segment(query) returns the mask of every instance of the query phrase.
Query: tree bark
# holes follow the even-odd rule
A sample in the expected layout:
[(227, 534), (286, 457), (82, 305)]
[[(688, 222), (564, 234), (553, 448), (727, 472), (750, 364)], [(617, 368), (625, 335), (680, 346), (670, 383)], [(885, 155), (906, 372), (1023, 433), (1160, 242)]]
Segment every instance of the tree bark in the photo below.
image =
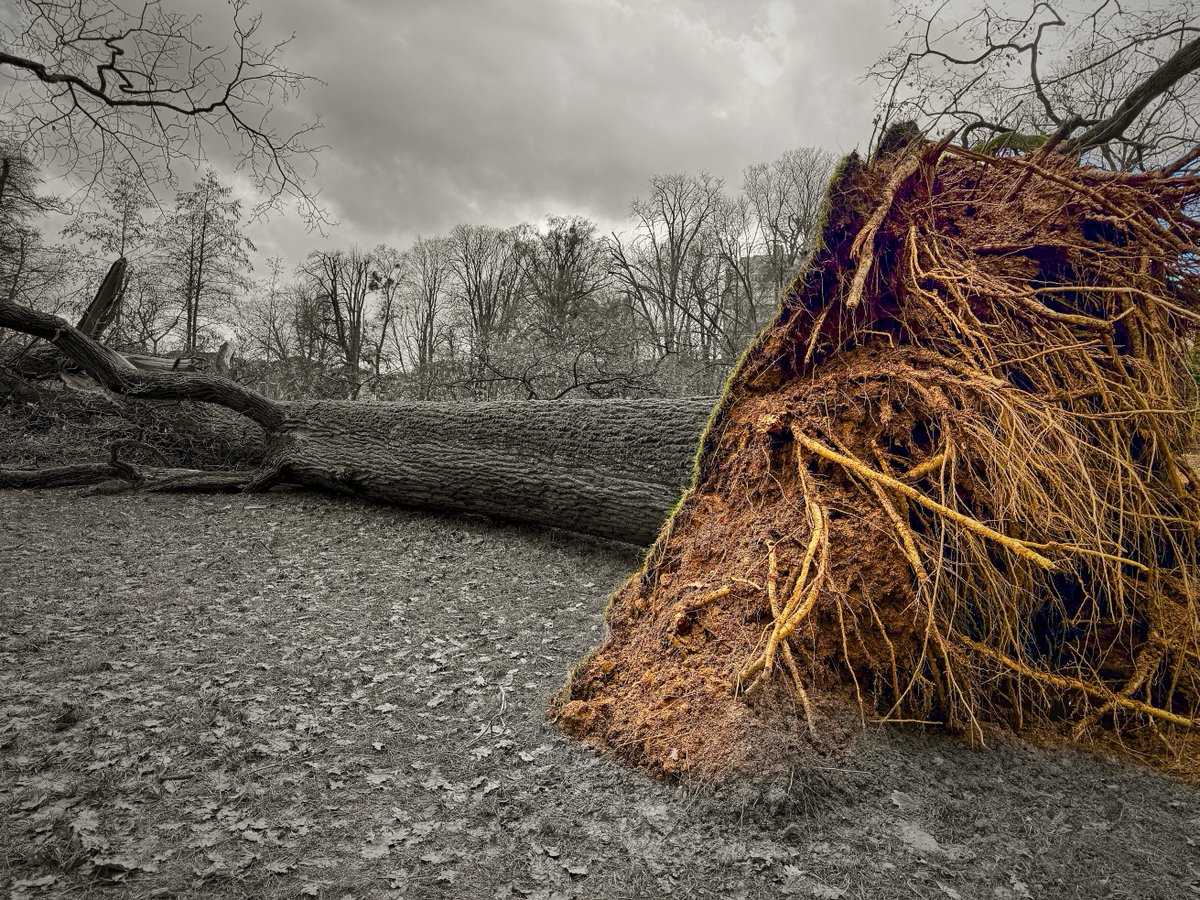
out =
[(210, 472), (188, 469), (138, 467), (119, 461), (69, 465), (36, 470), (0, 469), (0, 488), (24, 489), (69, 487), (95, 485), (116, 480), (124, 481), (144, 491), (166, 493), (184, 492), (233, 493), (245, 489), (251, 479), (251, 474), (242, 472)]
[(278, 471), (284, 480), (342, 491), (409, 506), (479, 513), (639, 543), (651, 542), (690, 477), (692, 459), (712, 404), (709, 400), (517, 401), (437, 403), (321, 402), (291, 404), (286, 410), (282, 424), (269, 435), (265, 466)]
[(95, 295), (77, 326), (84, 334), (98, 340), (116, 319), (124, 292), (124, 287), (127, 270), (126, 258), (121, 257), (112, 264)]
[[(113, 263), (88, 307), (75, 327), (86, 336), (99, 341), (116, 319), (124, 293), (124, 282), (127, 270), (126, 260), (122, 257)], [(208, 358), (197, 355), (173, 358), (133, 352), (125, 352), (118, 354), (135, 367), (147, 371), (185, 371), (202, 370), (212, 365), (218, 373), (224, 374), (228, 371), (232, 350), (229, 342), (225, 342), (210, 362)], [(62, 372), (71, 365), (71, 360), (51, 344), (37, 344), (25, 351), (9, 364), (13, 372), (25, 378), (45, 378)]]
[[(245, 483), (249, 491), (285, 481), (410, 506), (482, 514), (644, 544), (653, 539), (690, 478), (694, 453), (714, 401), (710, 400), (524, 401), (481, 403), (275, 402), (227, 379), (203, 373), (143, 371), (57, 317), (0, 300), (0, 325), (49, 340), (105, 388), (130, 397), (206, 401), (233, 409), (264, 428), (267, 438), (263, 465)], [(4, 473), (8, 485), (37, 478)]]
[(173, 400), (195, 400), (223, 405), (251, 419), (270, 431), (282, 422), (282, 406), (225, 378), (192, 372), (155, 372), (141, 371), (119, 354), (91, 338), (59, 317), (0, 299), (0, 327), (5, 327), (48, 340), (103, 386), (116, 393), (146, 399)]

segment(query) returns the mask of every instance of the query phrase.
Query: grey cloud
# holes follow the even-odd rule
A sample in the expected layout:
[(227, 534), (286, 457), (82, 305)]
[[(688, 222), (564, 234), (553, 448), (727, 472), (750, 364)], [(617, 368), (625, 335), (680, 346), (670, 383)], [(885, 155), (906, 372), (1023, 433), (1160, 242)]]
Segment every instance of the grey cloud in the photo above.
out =
[[(825, 4), (771, 0), (683, 0), (621, 3), (616, 0), (504, 0), (385, 3), (378, 0), (262, 0), (266, 30), (297, 33), (287, 57), (291, 65), (325, 80), (284, 112), (288, 118), (319, 115), (326, 125), (318, 186), (342, 225), (331, 238), (337, 244), (405, 243), (417, 234), (438, 233), (461, 221), (509, 224), (550, 213), (579, 213), (614, 223), (654, 172), (707, 170), (738, 186), (742, 169), (805, 143), (843, 150), (865, 142), (870, 130), (871, 88), (859, 82), (864, 70), (886, 46), (888, 9), (881, 0), (850, 0)], [(294, 258), (316, 242), (291, 221), (276, 219), (256, 235), (265, 248)]]

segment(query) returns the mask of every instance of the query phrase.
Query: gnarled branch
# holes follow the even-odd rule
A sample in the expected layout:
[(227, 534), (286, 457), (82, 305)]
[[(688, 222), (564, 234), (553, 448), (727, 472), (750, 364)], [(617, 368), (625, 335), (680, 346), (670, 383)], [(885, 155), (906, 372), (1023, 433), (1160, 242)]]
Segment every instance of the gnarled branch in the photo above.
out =
[(77, 363), (86, 372), (102, 385), (115, 393), (144, 399), (189, 400), (217, 403), (244, 415), (269, 430), (277, 429), (283, 420), (283, 407), (262, 396), (225, 378), (190, 372), (148, 372), (139, 370), (117, 353), (97, 342), (61, 318), (0, 299), (0, 327), (5, 327), (48, 340)]

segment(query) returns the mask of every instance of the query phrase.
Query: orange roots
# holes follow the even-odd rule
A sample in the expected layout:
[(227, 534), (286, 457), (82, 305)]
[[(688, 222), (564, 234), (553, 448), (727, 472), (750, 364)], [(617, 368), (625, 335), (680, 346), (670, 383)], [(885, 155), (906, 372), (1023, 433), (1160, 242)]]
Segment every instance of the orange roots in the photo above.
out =
[(740, 766), (763, 764), (843, 712), (879, 720), (937, 722), (980, 740), (991, 726), (1128, 753), (1171, 771), (1200, 775), (1200, 610), (1196, 590), (1200, 552), (1200, 485), (1186, 457), (1197, 444), (1197, 389), (1189, 368), (1200, 310), (1196, 209), (1200, 177), (1102, 173), (1054, 152), (1034, 159), (998, 158), (926, 143), (864, 166), (851, 158), (831, 187), (830, 212), (813, 258), (733, 377), (701, 449), (696, 482), (638, 573), (613, 599), (606, 642), (574, 672), (556, 711), (566, 730), (634, 764), (665, 774), (725, 777)]

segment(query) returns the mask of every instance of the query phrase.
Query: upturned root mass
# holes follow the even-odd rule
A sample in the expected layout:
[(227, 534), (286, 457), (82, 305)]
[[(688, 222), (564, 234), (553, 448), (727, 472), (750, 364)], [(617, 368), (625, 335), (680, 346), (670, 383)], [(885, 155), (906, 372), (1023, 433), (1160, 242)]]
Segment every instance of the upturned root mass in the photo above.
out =
[(767, 762), (780, 726), (818, 732), (846, 709), (872, 720), (934, 722), (982, 741), (989, 726), (1133, 755), (1157, 767), (1192, 776), (1200, 773), (1200, 614), (1197, 603), (1200, 485), (1187, 457), (1197, 445), (1197, 383), (1190, 370), (1200, 312), (1199, 177), (1153, 172), (1118, 174), (1087, 168), (1070, 156), (1044, 151), (1025, 158), (987, 156), (921, 141), (865, 166), (851, 157), (834, 180), (820, 243), (777, 314), (736, 371), (701, 446), (694, 484), (638, 572), (612, 600), (607, 640), (573, 674), (555, 712), (567, 732), (657, 773), (723, 777), (742, 765)]

